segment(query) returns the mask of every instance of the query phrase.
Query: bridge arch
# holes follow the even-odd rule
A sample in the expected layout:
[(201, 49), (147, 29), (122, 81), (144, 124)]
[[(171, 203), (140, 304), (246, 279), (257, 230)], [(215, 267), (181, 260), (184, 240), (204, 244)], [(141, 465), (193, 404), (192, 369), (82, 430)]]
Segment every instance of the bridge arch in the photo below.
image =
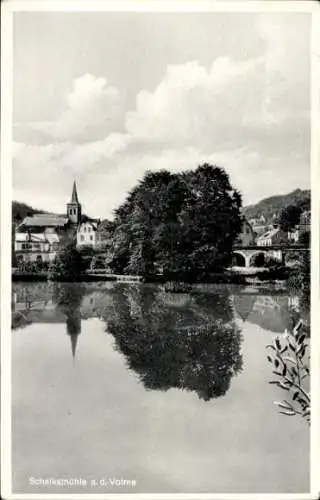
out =
[(232, 255), (232, 265), (239, 267), (264, 267), (266, 258), (268, 251), (262, 248), (263, 249), (257, 249), (253, 250), (249, 249), (237, 249), (233, 250)]
[(265, 264), (265, 263), (267, 252), (263, 250), (258, 250), (254, 252), (249, 256), (249, 266), (259, 267), (263, 267)]
[(234, 250), (232, 253), (232, 262), (233, 266), (243, 267), (247, 267), (248, 261), (247, 255), (243, 252), (240, 250)]

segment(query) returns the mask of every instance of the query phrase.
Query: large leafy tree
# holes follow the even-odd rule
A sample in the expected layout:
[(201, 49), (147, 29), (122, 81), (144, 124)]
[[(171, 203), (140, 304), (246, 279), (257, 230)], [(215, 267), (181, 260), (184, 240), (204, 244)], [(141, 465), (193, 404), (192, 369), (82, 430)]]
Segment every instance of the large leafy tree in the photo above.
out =
[(292, 231), (299, 222), (302, 211), (301, 205), (297, 204), (291, 204), (286, 207), (281, 211), (278, 222), (281, 229), (286, 232)]
[(211, 271), (222, 268), (229, 263), (233, 243), (241, 227), (240, 209), (241, 205), (241, 195), (231, 186), (227, 173), (221, 168), (205, 164), (192, 171), (176, 175), (166, 171), (152, 173), (148, 172), (135, 188), (130, 192), (126, 200), (116, 211), (113, 245), (113, 267), (118, 272), (136, 273), (148, 276), (162, 268), (167, 276), (181, 275), (192, 278)]

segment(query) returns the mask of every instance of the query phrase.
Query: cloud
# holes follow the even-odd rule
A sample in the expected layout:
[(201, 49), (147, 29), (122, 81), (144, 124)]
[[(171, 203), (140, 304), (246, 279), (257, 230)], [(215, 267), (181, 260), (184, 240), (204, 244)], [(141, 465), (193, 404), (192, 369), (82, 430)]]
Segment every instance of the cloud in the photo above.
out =
[(73, 88), (66, 99), (67, 108), (57, 121), (51, 122), (38, 122), (29, 124), (30, 129), (46, 136), (59, 140), (66, 140), (87, 141), (100, 135), (104, 136), (112, 131), (116, 130), (121, 124), (123, 120), (124, 108), (123, 97), (117, 88), (109, 85), (106, 78), (87, 74), (75, 79), (73, 83)]
[(255, 96), (250, 93), (243, 95), (242, 89), (244, 85), (254, 78), (259, 61), (253, 61), (235, 62), (228, 58), (220, 58), (215, 60), (209, 70), (202, 66), (196, 61), (174, 66), (169, 66), (163, 79), (153, 92), (142, 91), (137, 95), (136, 107), (134, 111), (127, 113), (126, 120), (126, 128), (129, 133), (140, 140), (177, 144), (189, 144), (213, 147), (221, 144), (221, 140), (229, 140), (230, 132), (226, 137), (222, 137), (221, 130), (238, 124), (241, 120), (243, 108), (250, 109), (254, 104)]

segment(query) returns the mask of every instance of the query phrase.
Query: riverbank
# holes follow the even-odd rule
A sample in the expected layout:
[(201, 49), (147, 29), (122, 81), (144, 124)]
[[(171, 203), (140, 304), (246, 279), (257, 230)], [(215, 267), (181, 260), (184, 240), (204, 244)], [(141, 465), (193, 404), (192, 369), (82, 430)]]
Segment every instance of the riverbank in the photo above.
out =
[(12, 281), (31, 281), (46, 281), (69, 282), (92, 282), (109, 281), (142, 282), (143, 280), (142, 276), (128, 275), (121, 275), (101, 273), (83, 273), (75, 276), (65, 275), (57, 276), (53, 279), (48, 272), (26, 272), (12, 271)]
[(273, 284), (279, 286), (285, 283), (290, 276), (292, 271), (288, 268), (282, 268), (277, 270), (273, 269), (260, 268), (248, 269), (243, 268), (240, 270), (228, 269), (223, 272), (217, 272), (199, 276), (199, 279), (189, 280), (170, 280), (166, 277), (162, 275), (157, 275), (146, 278), (135, 275), (122, 275), (99, 272), (87, 272), (74, 276), (63, 275), (52, 278), (48, 272), (21, 272), (17, 270), (12, 270), (12, 281), (17, 282), (21, 281), (30, 282), (42, 281), (75, 282), (134, 282), (159, 283), (164, 284), (169, 282), (182, 283), (187, 283), (190, 285), (196, 285), (200, 283), (213, 284), (227, 284), (246, 285)]

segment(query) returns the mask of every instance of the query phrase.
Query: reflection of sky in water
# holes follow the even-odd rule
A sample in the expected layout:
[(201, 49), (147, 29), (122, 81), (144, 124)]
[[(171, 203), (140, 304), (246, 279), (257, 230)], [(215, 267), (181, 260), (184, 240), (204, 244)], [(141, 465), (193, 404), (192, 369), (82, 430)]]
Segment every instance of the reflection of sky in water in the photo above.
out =
[[(271, 375), (264, 348), (276, 331), (288, 328), (292, 303), (299, 309), (299, 301), (283, 296), (259, 297), (219, 294), (198, 297), (156, 294), (149, 286), (142, 295), (137, 287), (124, 286), (108, 292), (92, 286), (82, 290), (70, 286), (59, 291), (44, 284), (39, 288), (29, 285), (15, 285), (14, 317), (20, 324), (13, 335), (13, 486), (15, 491), (33, 491), (62, 492), (51, 487), (50, 491), (28, 487), (27, 477), (120, 477), (138, 480), (138, 488), (126, 492), (302, 492), (308, 490), (308, 428), (302, 420), (279, 415), (272, 402), (282, 396), (278, 389), (267, 383)], [(197, 384), (204, 384), (205, 376), (219, 379), (218, 374), (229, 380), (222, 397), (213, 397), (205, 401)], [(206, 335), (202, 325), (209, 325), (213, 335)], [(154, 390), (145, 391), (151, 376)], [(211, 340), (217, 333), (221, 333), (219, 343)], [(244, 363), (242, 371), (236, 369), (240, 360)], [(71, 362), (71, 345), (76, 358)], [(221, 334), (228, 325), (227, 338)], [(149, 354), (155, 344), (158, 349)]]

